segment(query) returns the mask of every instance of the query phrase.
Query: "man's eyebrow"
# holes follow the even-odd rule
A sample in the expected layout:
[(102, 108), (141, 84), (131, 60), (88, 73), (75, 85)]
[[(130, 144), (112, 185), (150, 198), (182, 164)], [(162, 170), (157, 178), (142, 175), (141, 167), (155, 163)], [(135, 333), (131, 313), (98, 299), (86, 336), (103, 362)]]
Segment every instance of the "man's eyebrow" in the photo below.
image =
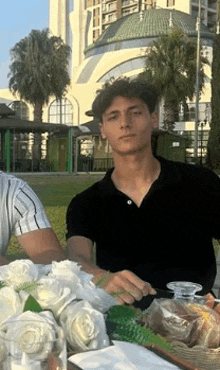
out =
[(109, 112), (104, 112), (105, 115), (109, 115), (118, 113), (120, 111), (118, 110), (113, 110)]
[(139, 109), (141, 106), (136, 104), (136, 105), (129, 107), (128, 110), (138, 109), (137, 108)]
[[(138, 107), (138, 109), (142, 107), (141, 106), (136, 104), (135, 105), (128, 107), (128, 111), (129, 110), (137, 109)], [(105, 112), (104, 114), (108, 115), (115, 114), (119, 112), (119, 110), (113, 110), (109, 112)]]

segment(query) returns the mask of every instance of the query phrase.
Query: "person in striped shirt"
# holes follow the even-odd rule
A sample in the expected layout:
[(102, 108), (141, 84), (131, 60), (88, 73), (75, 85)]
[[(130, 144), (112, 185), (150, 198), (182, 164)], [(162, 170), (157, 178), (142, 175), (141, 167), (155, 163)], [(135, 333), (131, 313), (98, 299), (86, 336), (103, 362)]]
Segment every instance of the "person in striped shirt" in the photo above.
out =
[(16, 236), (19, 243), (33, 262), (45, 264), (50, 263), (54, 260), (59, 261), (66, 258), (63, 250), (51, 226), (41, 202), (35, 193), (26, 182), (12, 175), (0, 171), (0, 227), (0, 265), (7, 264), (6, 254), (10, 239), (13, 234)]

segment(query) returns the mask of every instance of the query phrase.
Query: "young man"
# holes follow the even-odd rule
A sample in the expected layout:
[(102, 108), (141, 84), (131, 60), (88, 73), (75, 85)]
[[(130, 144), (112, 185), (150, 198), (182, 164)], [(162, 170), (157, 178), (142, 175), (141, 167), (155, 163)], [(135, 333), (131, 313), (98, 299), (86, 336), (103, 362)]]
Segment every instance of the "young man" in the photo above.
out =
[(54, 260), (59, 261), (66, 258), (63, 250), (54, 232), (51, 227), (40, 200), (26, 182), (14, 176), (1, 172), (0, 173), (0, 207), (1, 211), (0, 216), (0, 265), (7, 264), (6, 254), (8, 245), (12, 235), (14, 233), (24, 250), (35, 263), (40, 263), (45, 264), (50, 263)]
[[(115, 167), (108, 172), (104, 178), (88, 189), (74, 197), (69, 206), (67, 214), (67, 244), (72, 258), (79, 261), (84, 269), (94, 275), (94, 281), (106, 275), (105, 288), (107, 292), (118, 291), (124, 292), (118, 297), (119, 302), (130, 304), (141, 299), (148, 294), (153, 295), (158, 288), (164, 290), (168, 282), (179, 280), (190, 281), (201, 284), (203, 288), (202, 295), (211, 291), (216, 275), (216, 264), (212, 242), (212, 238), (220, 239), (220, 211), (218, 205), (220, 201), (220, 179), (212, 172), (201, 167), (166, 160), (152, 155), (151, 144), (152, 130), (158, 126), (158, 116), (155, 111), (157, 95), (153, 87), (142, 81), (123, 79), (119, 79), (112, 83), (108, 83), (99, 91), (92, 107), (93, 115), (100, 120), (101, 137), (107, 138), (112, 148)], [(92, 244), (96, 242), (97, 265), (92, 263)]]

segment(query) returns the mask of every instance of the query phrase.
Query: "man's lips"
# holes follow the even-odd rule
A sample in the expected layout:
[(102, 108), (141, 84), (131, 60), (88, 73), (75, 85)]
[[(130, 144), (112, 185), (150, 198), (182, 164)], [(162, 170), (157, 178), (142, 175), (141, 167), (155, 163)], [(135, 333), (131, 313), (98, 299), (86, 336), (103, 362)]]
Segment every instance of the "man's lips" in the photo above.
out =
[(120, 137), (119, 138), (119, 139), (123, 139), (130, 138), (135, 136), (135, 134), (127, 134), (129, 135), (124, 135)]

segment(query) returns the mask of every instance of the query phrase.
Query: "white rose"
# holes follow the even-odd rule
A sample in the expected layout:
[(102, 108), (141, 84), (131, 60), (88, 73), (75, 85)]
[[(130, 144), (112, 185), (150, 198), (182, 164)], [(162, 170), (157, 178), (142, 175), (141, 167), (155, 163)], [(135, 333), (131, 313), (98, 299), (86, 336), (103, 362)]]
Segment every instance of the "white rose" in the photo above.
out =
[(81, 301), (76, 303), (74, 302), (67, 306), (61, 314), (60, 319), (60, 323), (64, 330), (65, 335), (69, 344), (74, 350), (85, 351), (95, 349), (100, 349), (109, 346), (109, 340), (108, 336), (106, 332), (106, 328), (104, 318), (102, 314), (98, 311), (93, 308), (87, 301)]
[(32, 261), (28, 260), (16, 260), (7, 265), (1, 266), (0, 269), (0, 280), (4, 281), (7, 285), (11, 285), (15, 287), (16, 288), (23, 284), (27, 282), (27, 283), (38, 280), (38, 269)]
[(80, 265), (78, 265), (78, 263), (68, 260), (66, 260), (58, 262), (54, 261), (52, 262), (51, 271), (52, 274), (68, 277), (71, 273), (78, 275), (81, 269)]
[(54, 277), (46, 277), (39, 280), (39, 284), (32, 293), (35, 298), (43, 309), (51, 309), (54, 314), (56, 318), (57, 318), (64, 308), (72, 301), (77, 297), (71, 292), (69, 287), (62, 286), (61, 282)]
[(59, 262), (52, 262), (52, 266), (51, 271), (48, 276), (50, 277), (54, 277), (59, 280), (62, 284), (70, 288), (73, 293), (76, 291), (80, 279), (78, 275), (80, 270), (80, 265), (79, 267), (77, 263), (67, 260)]
[(21, 358), (23, 351), (27, 354), (30, 360), (38, 361), (43, 360), (47, 358), (48, 353), (52, 352), (53, 346), (55, 341), (57, 337), (57, 333), (59, 332), (57, 324), (51, 312), (42, 312), (38, 313), (27, 311), (23, 313), (12, 319), (7, 321), (6, 329), (5, 342), (9, 352), (10, 352), (13, 357)]
[(4, 287), (0, 289), (0, 324), (1, 324), (10, 317), (14, 315), (19, 314), (21, 313), (23, 309), (23, 305), (21, 301), (18, 293), (16, 293), (12, 287)]

